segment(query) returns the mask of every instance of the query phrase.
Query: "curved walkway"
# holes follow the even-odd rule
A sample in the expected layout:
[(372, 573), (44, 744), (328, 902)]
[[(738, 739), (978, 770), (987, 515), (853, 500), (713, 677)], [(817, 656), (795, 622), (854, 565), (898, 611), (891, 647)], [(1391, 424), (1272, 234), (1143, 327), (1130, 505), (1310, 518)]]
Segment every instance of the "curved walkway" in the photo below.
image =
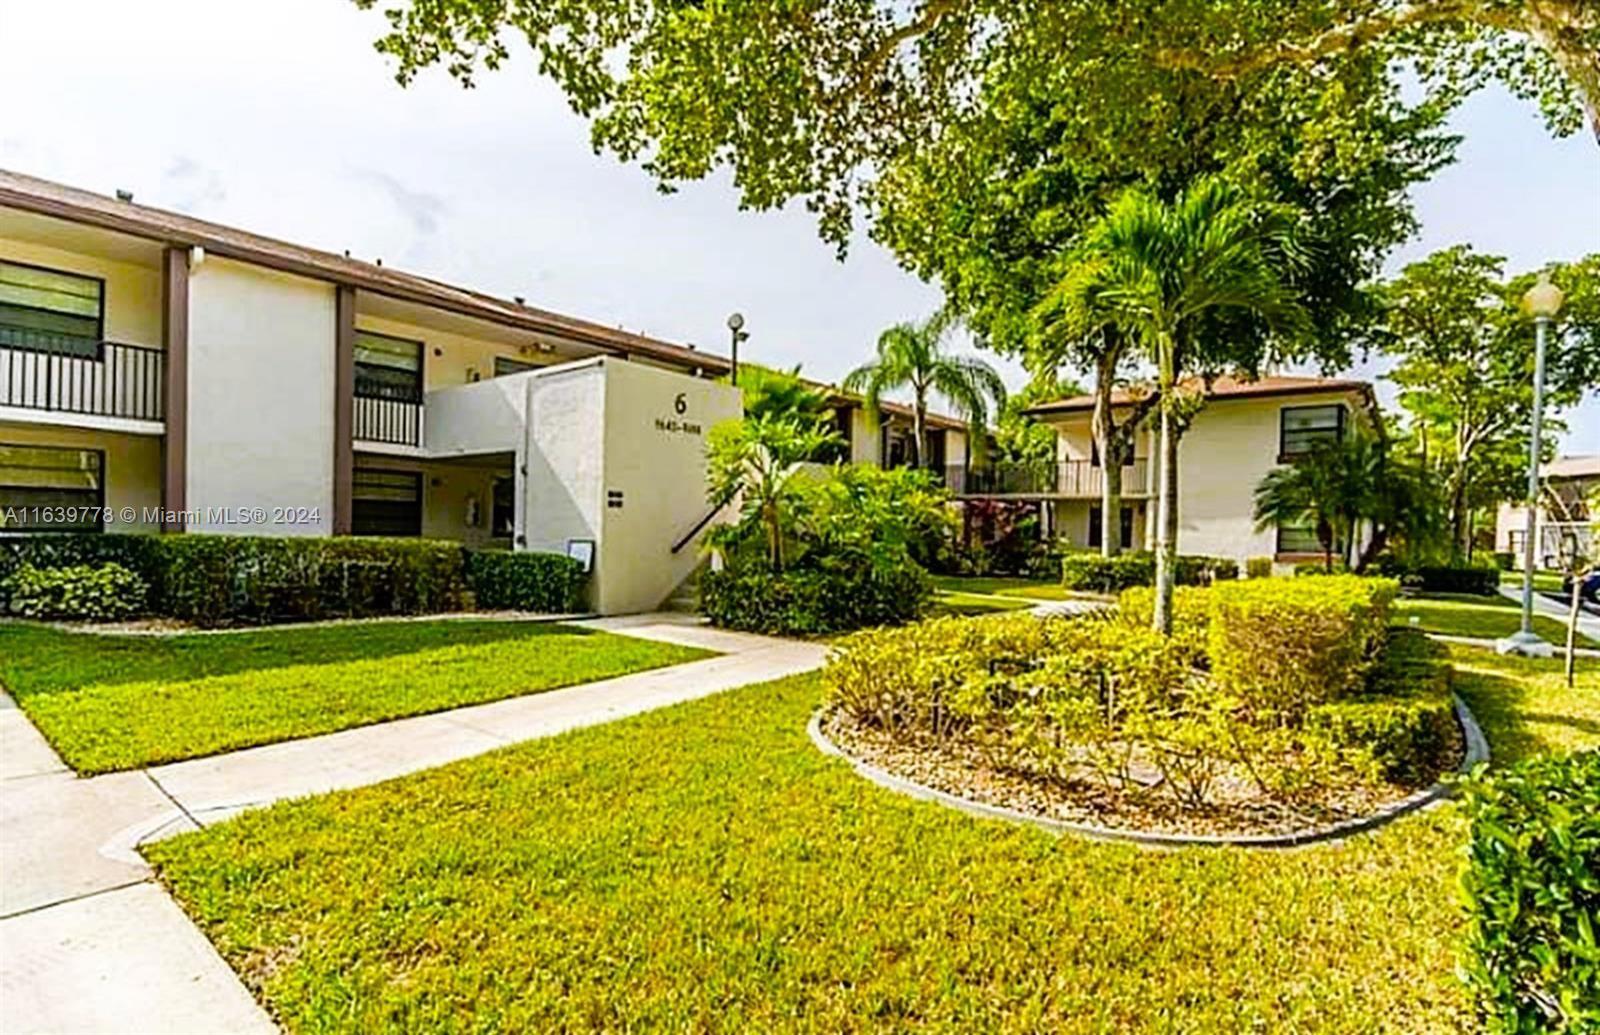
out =
[(648, 615), (581, 621), (573, 624), (721, 652), (721, 656), (618, 678), (211, 757), (85, 779), (71, 772), (11, 700), (0, 693), (0, 1031), (187, 1033), (272, 1032), (275, 1027), (201, 933), (159, 886), (136, 849), (141, 842), (195, 829), (274, 801), (374, 783), (505, 746), (816, 668), (822, 662), (825, 646), (709, 629), (688, 615)]

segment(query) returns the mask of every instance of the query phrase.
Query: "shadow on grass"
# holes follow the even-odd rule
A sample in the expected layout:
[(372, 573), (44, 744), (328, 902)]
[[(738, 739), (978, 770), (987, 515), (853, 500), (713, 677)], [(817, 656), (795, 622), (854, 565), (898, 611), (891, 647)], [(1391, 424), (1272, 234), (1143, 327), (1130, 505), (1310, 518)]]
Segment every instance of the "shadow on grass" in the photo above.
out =
[(18, 697), (73, 690), (92, 685), (111, 686), (157, 680), (177, 683), (195, 679), (312, 664), (331, 664), (400, 656), (448, 646), (475, 646), (510, 640), (553, 636), (579, 638), (593, 635), (591, 629), (548, 623), (455, 619), (443, 621), (372, 622), (290, 629), (256, 629), (215, 633), (160, 636), (72, 633), (34, 624), (0, 624), (0, 683)]
[(1536, 754), (1571, 751), (1600, 745), (1600, 666), (1580, 664), (1575, 688), (1566, 687), (1560, 660), (1537, 660), (1498, 656), (1482, 648), (1457, 647), (1450, 652), (1455, 671), (1454, 688), (1471, 708), (1490, 742), (1492, 765), (1507, 765)]

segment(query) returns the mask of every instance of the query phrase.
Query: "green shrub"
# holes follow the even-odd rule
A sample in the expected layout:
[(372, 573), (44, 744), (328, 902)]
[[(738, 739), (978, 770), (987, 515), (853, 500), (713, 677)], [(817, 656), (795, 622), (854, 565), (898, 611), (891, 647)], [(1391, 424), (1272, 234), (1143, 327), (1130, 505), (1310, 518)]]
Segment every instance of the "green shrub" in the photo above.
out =
[(759, 564), (745, 563), (719, 571), (707, 571), (701, 579), (701, 608), (715, 626), (780, 635), (819, 635), (871, 626), (899, 624), (920, 617), (931, 599), (934, 588), (926, 572), (906, 556), (898, 564), (874, 565), (863, 558), (854, 563), (843, 563), (823, 569), (803, 568), (774, 573)]
[[(1178, 586), (1174, 594), (1172, 643), (1192, 667), (1208, 668), (1207, 648), (1212, 596), (1208, 589), (1194, 586)], [(1119, 594), (1115, 620), (1126, 626), (1148, 629), (1152, 625), (1155, 594), (1153, 587), (1134, 587)]]
[(536, 552), (468, 551), (466, 558), (466, 582), (475, 595), (477, 607), (484, 609), (511, 609), (559, 614), (577, 613), (585, 610), (584, 591), (587, 577), (580, 563), (563, 555)]
[[(1086, 551), (1067, 553), (1062, 558), (1062, 583), (1066, 589), (1112, 594), (1132, 587), (1153, 585), (1155, 576), (1155, 557), (1149, 552), (1126, 553), (1109, 557)], [(1204, 586), (1220, 580), (1232, 580), (1238, 577), (1238, 563), (1229, 557), (1179, 556), (1174, 578), (1178, 585)]]
[(1561, 1031), (1574, 1033), (1600, 1030), (1600, 828), (1600, 752), (1590, 751), (1569, 756), (1537, 758), (1467, 781), (1465, 799), (1473, 821), (1462, 885), (1469, 915), (1467, 977), (1488, 1029), (1501, 1032)]
[(1410, 786), (1425, 786), (1437, 778), (1456, 739), (1448, 666), (1443, 648), (1418, 631), (1394, 629), (1364, 692), (1358, 696), (1316, 705), (1309, 710), (1306, 725), (1338, 748), (1363, 757), (1375, 773), (1392, 782)]
[(1446, 567), (1416, 567), (1404, 570), (1400, 574), (1401, 585), (1409, 592), (1466, 594), (1470, 595), (1495, 596), (1499, 593), (1500, 568), (1465, 566), (1450, 566)]
[(1320, 576), (1286, 580), (1230, 582), (1213, 586), (1207, 647), (1212, 673), (1223, 690), (1256, 711), (1277, 715), (1280, 721), (1296, 722), (1309, 705), (1359, 694), (1379, 657), (1387, 629), (1390, 605), (1397, 590), (1394, 581), (1346, 576)]
[(1246, 573), (1248, 578), (1253, 579), (1267, 578), (1273, 575), (1273, 558), (1260, 556), (1248, 558), (1246, 564)]
[(248, 624), (340, 618), (453, 612), (463, 610), (465, 589), (463, 551), (458, 544), (435, 540), (355, 537), (276, 537), (184, 535), (162, 538), (161, 613), (203, 625)]
[(1496, 568), (1501, 571), (1512, 571), (1516, 566), (1516, 556), (1510, 551), (1494, 551), (1493, 558)]
[(116, 564), (138, 575), (150, 588), (153, 601), (159, 598), (162, 538), (154, 535), (69, 533), (26, 535), (0, 537), (0, 610), (4, 610), (5, 598), (4, 579), (22, 566), (43, 569)]
[(148, 586), (141, 577), (120, 564), (107, 563), (96, 566), (84, 564), (42, 569), (27, 565), (15, 569), (0, 582), (0, 592), (4, 593), (11, 613), (30, 618), (101, 621), (126, 619), (142, 613), (146, 606)]

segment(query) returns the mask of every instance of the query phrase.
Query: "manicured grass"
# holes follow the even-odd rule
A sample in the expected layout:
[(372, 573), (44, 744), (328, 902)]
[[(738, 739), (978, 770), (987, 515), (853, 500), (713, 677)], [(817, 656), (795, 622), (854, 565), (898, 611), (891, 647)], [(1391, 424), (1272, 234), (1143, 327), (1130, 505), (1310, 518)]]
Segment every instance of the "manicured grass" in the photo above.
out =
[(310, 628), (153, 637), (69, 633), (38, 625), (0, 623), (0, 681), (67, 762), (80, 772), (97, 773), (194, 757), (606, 678), (708, 656), (704, 651), (554, 624), (456, 620), (429, 622), (361, 623)]
[[(1408, 624), (1413, 616), (1418, 619), (1417, 629), (1431, 633), (1492, 639), (1508, 636), (1520, 629), (1520, 607), (1508, 598), (1438, 594), (1422, 598), (1403, 598), (1396, 601), (1395, 612), (1397, 624)], [(1557, 645), (1565, 644), (1566, 630), (1563, 623), (1536, 613), (1534, 617), (1534, 632)], [(1580, 633), (1577, 641), (1579, 646), (1600, 646)]]
[(1026, 609), (1035, 606), (1036, 601), (1013, 597), (972, 593), (952, 592), (940, 590), (936, 592), (930, 611), (931, 615), (978, 615)]
[[(815, 676), (758, 686), (495, 753), (374, 787), (281, 805), (145, 849), (170, 887), (279, 1021), (292, 1031), (555, 1030), (1341, 1031), (1459, 1031), (1469, 1028), (1464, 994), (1453, 975), (1459, 926), (1454, 887), (1465, 823), (1454, 805), (1411, 816), (1370, 836), (1292, 851), (1152, 850), (1051, 836), (1029, 828), (975, 818), (874, 787), (810, 745), (803, 728), (820, 695)], [(1600, 742), (1600, 669), (1586, 662), (1578, 693), (1551, 684), (1556, 666), (1461, 649), (1455, 655), (1473, 671), (1461, 683), (1502, 757)]]
[(1043, 581), (1014, 577), (934, 576), (933, 581), (938, 589), (945, 592), (1006, 596), (1036, 600), (1063, 600), (1075, 598), (1075, 594), (1067, 590), (1057, 581)]
[[(1559, 572), (1536, 570), (1534, 574), (1533, 584), (1536, 592), (1562, 593), (1562, 576)], [(1504, 586), (1520, 588), (1523, 582), (1523, 573), (1520, 569), (1513, 571), (1502, 571), (1500, 577), (1500, 584)]]

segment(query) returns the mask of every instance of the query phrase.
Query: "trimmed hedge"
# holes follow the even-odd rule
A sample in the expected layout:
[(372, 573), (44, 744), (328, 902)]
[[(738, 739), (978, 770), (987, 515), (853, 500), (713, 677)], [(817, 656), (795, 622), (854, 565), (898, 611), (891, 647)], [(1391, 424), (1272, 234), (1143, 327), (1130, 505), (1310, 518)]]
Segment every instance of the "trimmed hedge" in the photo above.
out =
[(5, 577), (23, 567), (48, 569), (115, 564), (129, 570), (149, 587), (142, 612), (185, 620), (206, 626), (457, 612), (466, 608), (468, 590), (475, 590), (482, 606), (570, 612), (585, 579), (576, 563), (558, 555), (472, 551), (448, 541), (362, 537), (270, 537), (194, 534), (177, 536), (68, 534), (0, 538), (0, 605), (10, 606)]
[[(1132, 587), (1153, 585), (1155, 577), (1155, 556), (1149, 552), (1128, 553), (1108, 557), (1088, 552), (1073, 552), (1062, 556), (1062, 584), (1066, 589), (1113, 594)], [(1175, 573), (1177, 585), (1204, 586), (1214, 582), (1238, 579), (1238, 562), (1230, 558), (1185, 555), (1179, 557)]]
[(1391, 603), (1399, 587), (1391, 580), (1337, 576), (1306, 576), (1290, 580), (1252, 580), (1222, 584), (1212, 587), (1207, 649), (1212, 674), (1222, 688), (1253, 709), (1269, 711), (1293, 720), (1311, 705), (1361, 693), (1384, 645)]
[(1487, 596), (1495, 596), (1499, 593), (1500, 568), (1456, 566), (1452, 567), (1421, 567), (1406, 569), (1400, 572), (1399, 576), (1402, 587), (1411, 592), (1448, 593)]
[(0, 583), (0, 593), (4, 593), (10, 613), (31, 618), (101, 621), (125, 619), (143, 613), (149, 587), (141, 577), (120, 564), (108, 563), (97, 566), (82, 564), (56, 568), (38, 568), (28, 565), (17, 568)]
[(933, 594), (932, 582), (922, 568), (907, 558), (902, 564), (877, 567), (865, 562), (836, 570), (803, 569), (774, 573), (753, 565), (704, 572), (701, 582), (701, 609), (714, 625), (731, 629), (783, 635), (819, 635), (872, 626), (901, 624), (921, 616)]
[(469, 551), (466, 560), (466, 578), (475, 595), (477, 607), (487, 609), (511, 609), (558, 614), (573, 614), (585, 610), (584, 592), (587, 576), (579, 562), (563, 555), (523, 552)]
[(1450, 687), (1450, 671), (1443, 648), (1420, 632), (1400, 628), (1390, 632), (1389, 641), (1363, 695), (1313, 706), (1307, 717), (1307, 727), (1322, 734), (1340, 748), (1365, 757), (1375, 771), (1391, 782), (1418, 787), (1433, 783), (1457, 733)]
[(1506, 1032), (1560, 1031), (1577, 1033), (1600, 1030), (1600, 752), (1590, 751), (1568, 756), (1541, 757), (1467, 781), (1464, 797), (1473, 820), (1462, 885), (1469, 915), (1467, 978), (1488, 1030)]

